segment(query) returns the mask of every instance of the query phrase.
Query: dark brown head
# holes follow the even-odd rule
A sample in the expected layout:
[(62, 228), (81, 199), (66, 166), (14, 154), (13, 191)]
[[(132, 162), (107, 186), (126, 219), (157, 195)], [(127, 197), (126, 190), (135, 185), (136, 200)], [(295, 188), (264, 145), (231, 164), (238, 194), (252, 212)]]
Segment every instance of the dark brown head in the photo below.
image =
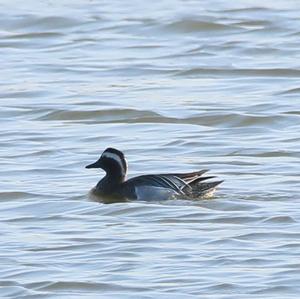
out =
[(127, 171), (127, 163), (124, 154), (120, 151), (116, 149), (112, 148), (107, 148), (102, 154), (101, 156), (96, 162), (86, 166), (86, 168), (100, 168), (104, 170), (107, 174), (109, 176), (118, 177), (122, 177), (123, 179), (126, 175)]

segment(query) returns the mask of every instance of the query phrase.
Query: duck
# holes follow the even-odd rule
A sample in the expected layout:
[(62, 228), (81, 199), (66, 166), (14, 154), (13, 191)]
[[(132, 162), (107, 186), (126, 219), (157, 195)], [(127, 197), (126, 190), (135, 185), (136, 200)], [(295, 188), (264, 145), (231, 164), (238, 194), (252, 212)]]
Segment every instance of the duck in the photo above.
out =
[(222, 180), (207, 182), (210, 179), (215, 178), (215, 176), (202, 176), (208, 171), (207, 169), (185, 173), (173, 173), (151, 174), (142, 175), (131, 178), (127, 180), (128, 163), (123, 152), (115, 148), (109, 147), (103, 151), (99, 159), (95, 162), (86, 166), (87, 169), (100, 168), (105, 171), (105, 175), (91, 191), (92, 195), (102, 199), (102, 201), (107, 203), (137, 200), (149, 201), (150, 200), (165, 200), (178, 198), (183, 199), (199, 199), (212, 197), (215, 191), (217, 186), (223, 182)]

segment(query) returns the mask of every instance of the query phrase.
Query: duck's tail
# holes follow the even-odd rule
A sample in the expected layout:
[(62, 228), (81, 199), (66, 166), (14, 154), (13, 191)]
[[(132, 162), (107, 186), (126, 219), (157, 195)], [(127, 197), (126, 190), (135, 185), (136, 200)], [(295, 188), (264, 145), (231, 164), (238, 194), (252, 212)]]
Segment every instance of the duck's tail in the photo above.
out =
[(213, 176), (209, 176), (211, 177), (202, 177), (193, 181), (189, 184), (189, 188), (184, 188), (184, 190), (183, 190), (186, 194), (188, 196), (195, 199), (202, 198), (207, 198), (212, 197), (215, 191), (217, 186), (223, 182), (223, 180), (219, 181), (209, 182), (202, 182), (205, 180), (210, 179), (215, 177)]

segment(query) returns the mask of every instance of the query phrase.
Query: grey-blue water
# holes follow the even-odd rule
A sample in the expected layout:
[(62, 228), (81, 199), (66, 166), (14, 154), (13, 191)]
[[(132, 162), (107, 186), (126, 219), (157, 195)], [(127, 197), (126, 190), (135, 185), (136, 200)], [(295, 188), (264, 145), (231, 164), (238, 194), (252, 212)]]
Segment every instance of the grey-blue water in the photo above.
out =
[[(298, 298), (300, 290), (300, 200), (299, 196), (300, 150), (300, 25), (298, 1), (104, 1), (1, 1), (0, 6), (0, 127), (0, 237), (0, 298), (175, 298), (192, 299)], [(88, 192), (104, 174), (100, 171), (86, 170), (84, 166), (96, 160), (107, 146), (114, 146), (125, 152), (129, 163), (129, 175), (170, 171), (189, 171), (209, 168), (211, 173), (225, 180), (212, 200), (193, 201), (143, 202), (120, 203), (107, 205), (89, 200)]]

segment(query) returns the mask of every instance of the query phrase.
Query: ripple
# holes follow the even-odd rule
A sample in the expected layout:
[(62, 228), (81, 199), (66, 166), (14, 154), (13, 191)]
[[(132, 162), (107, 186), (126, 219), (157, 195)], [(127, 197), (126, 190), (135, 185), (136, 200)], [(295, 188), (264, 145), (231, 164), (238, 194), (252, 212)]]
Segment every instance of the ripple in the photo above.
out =
[(59, 110), (50, 112), (43, 116), (36, 119), (39, 120), (70, 120), (74, 121), (79, 120), (86, 120), (93, 121), (97, 120), (103, 122), (110, 122), (130, 120), (137, 119), (143, 119), (151, 117), (159, 117), (159, 115), (151, 111), (147, 111), (130, 109), (112, 109), (108, 110), (88, 111), (75, 111)]
[(247, 28), (264, 29), (262, 28), (268, 27), (272, 25), (273, 25), (273, 23), (267, 20), (249, 20), (245, 21), (241, 21), (234, 24), (236, 25)]
[(183, 118), (167, 117), (153, 111), (147, 110), (123, 109), (105, 109), (107, 110), (79, 111), (58, 110), (46, 113), (41, 110), (39, 114), (43, 113), (45, 114), (34, 119), (40, 121), (76, 121), (91, 123), (124, 123), (122, 122), (131, 123), (173, 123), (190, 124), (214, 127), (218, 126), (227, 127), (235, 127), (268, 126), (272, 124), (280, 126), (283, 123), (292, 122), (292, 120), (288, 120), (284, 115), (248, 115), (236, 113), (208, 113), (198, 116)]
[(231, 30), (236, 29), (236, 27), (231, 25), (223, 24), (215, 22), (209, 21), (205, 21), (195, 20), (188, 18), (190, 19), (181, 19), (183, 20), (173, 22), (165, 26), (164, 29), (171, 30), (177, 32), (197, 32), (201, 31), (205, 32), (218, 31)]
[(32, 292), (30, 292), (25, 288), (21, 286), (2, 286), (1, 289), (1, 295), (5, 297), (18, 297), (28, 295)]
[(73, 291), (71, 292), (80, 291), (89, 291), (87, 292), (99, 291), (103, 292), (111, 290), (116, 291), (142, 291), (147, 289), (145, 288), (136, 286), (136, 287), (132, 286), (132, 287), (124, 285), (113, 283), (91, 283), (87, 282), (71, 281), (64, 281), (60, 282), (49, 282), (48, 285), (43, 287), (39, 288), (39, 290), (46, 291), (64, 291), (68, 292)]
[(281, 224), (288, 223), (286, 224), (293, 223), (297, 223), (297, 222), (293, 217), (287, 216), (275, 216), (271, 217), (265, 220), (264, 222), (269, 223), (267, 222), (273, 223), (277, 223)]
[(290, 89), (283, 91), (277, 94), (282, 95), (290, 95), (299, 94), (300, 92), (300, 88), (294, 88)]
[(9, 191), (11, 192), (0, 192), (0, 201), (15, 200), (31, 198), (40, 198), (41, 196), (42, 195), (38, 194), (27, 192)]
[(269, 287), (261, 288), (261, 289), (257, 291), (254, 291), (251, 293), (256, 294), (273, 294), (275, 295), (285, 293), (293, 294), (298, 294), (298, 288), (293, 286), (279, 285), (281, 286), (277, 286)]
[(227, 76), (242, 76), (250, 78), (253, 77), (267, 77), (296, 78), (300, 77), (300, 70), (296, 69), (279, 68), (261, 69), (235, 69), (201, 68), (193, 68), (177, 72), (174, 76), (178, 76), (182, 77), (199, 75), (206, 76), (208, 75), (220, 77)]
[(14, 28), (17, 29), (23, 29), (40, 30), (45, 30), (62, 29), (71, 28), (82, 24), (80, 21), (74, 18), (57, 16), (38, 17), (34, 16), (30, 16), (30, 17), (27, 16), (22, 19), (14, 23)]
[(63, 34), (58, 32), (32, 32), (28, 33), (22, 33), (9, 35), (4, 38), (8, 40), (12, 39), (19, 40), (26, 39), (24, 40), (31, 39), (45, 39), (58, 38), (62, 36), (63, 36)]

